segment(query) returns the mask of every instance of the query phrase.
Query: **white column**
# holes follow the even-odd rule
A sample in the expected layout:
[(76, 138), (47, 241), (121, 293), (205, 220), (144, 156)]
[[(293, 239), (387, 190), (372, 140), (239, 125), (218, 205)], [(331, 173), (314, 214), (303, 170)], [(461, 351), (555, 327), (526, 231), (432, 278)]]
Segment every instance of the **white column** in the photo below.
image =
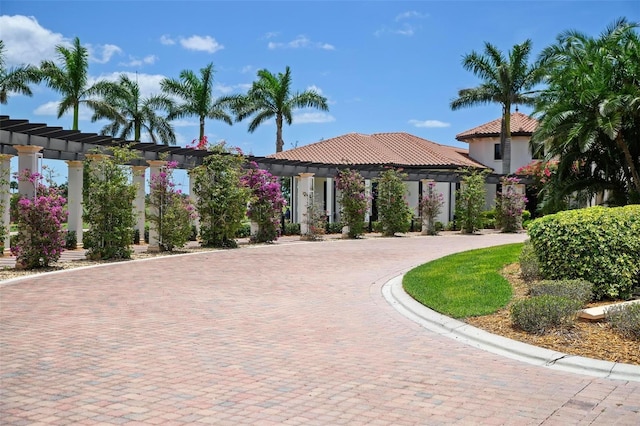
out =
[(334, 179), (329, 177), (326, 180), (326, 198), (327, 212), (329, 219), (329, 223), (334, 223), (333, 199), (334, 193), (333, 195)]
[(369, 222), (371, 214), (372, 214), (372, 190), (371, 179), (365, 179), (365, 196), (368, 201), (369, 199), (367, 210), (365, 214), (365, 222)]
[(140, 239), (140, 244), (145, 244), (146, 242), (144, 238), (145, 223), (146, 219), (145, 214), (145, 177), (147, 166), (132, 166), (133, 176), (133, 182), (136, 187), (136, 195), (133, 204), (133, 208), (136, 215), (136, 225), (135, 227), (138, 231)]
[[(18, 172), (20, 173), (27, 169), (34, 173), (39, 172), (38, 163), (39, 153), (43, 148), (39, 146), (29, 145), (16, 145), (14, 147), (18, 153)], [(19, 188), (19, 193), (24, 197), (33, 198), (35, 191), (35, 187), (33, 183), (27, 181), (19, 180), (18, 184)]]
[(298, 202), (297, 211), (298, 217), (297, 217), (301, 230), (301, 236), (307, 235), (309, 233), (308, 220), (307, 215), (308, 211), (313, 204), (314, 198), (314, 182), (313, 173), (299, 173), (299, 182), (297, 192), (297, 198)]
[[(150, 225), (148, 247), (147, 252), (160, 252), (159, 241), (159, 237), (157, 229), (152, 225)], [(154, 175), (158, 175), (161, 171), (163, 167), (167, 164), (167, 161), (161, 160), (148, 160), (147, 162), (150, 167), (150, 180)], [(150, 214), (156, 215), (159, 213), (156, 207), (150, 205)]]
[(83, 161), (66, 161), (68, 168), (68, 231), (74, 231), (76, 234), (77, 247), (83, 247), (83, 241)]
[(0, 203), (2, 203), (2, 222), (1, 226), (3, 226), (5, 230), (5, 235), (3, 243), (4, 245), (4, 253), (10, 253), (10, 202), (11, 196), (10, 189), (11, 167), (10, 161), (13, 155), (4, 154), (0, 156)]
[[(189, 196), (192, 204), (196, 209), (198, 200), (194, 190), (195, 184), (195, 176), (193, 172), (189, 170), (188, 174), (189, 180)], [(200, 231), (200, 225), (199, 216), (196, 216), (193, 222), (196, 228), (198, 235)]]

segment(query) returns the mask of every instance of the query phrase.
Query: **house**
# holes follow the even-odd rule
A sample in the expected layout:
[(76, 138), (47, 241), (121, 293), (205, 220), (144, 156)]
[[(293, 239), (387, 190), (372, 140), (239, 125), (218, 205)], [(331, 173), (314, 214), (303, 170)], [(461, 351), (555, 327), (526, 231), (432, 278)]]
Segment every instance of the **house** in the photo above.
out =
[[(502, 173), (502, 154), (500, 148), (501, 118), (489, 122), (457, 134), (455, 139), (469, 144), (468, 154), (470, 158), (499, 173)], [(538, 125), (538, 120), (516, 110), (511, 116), (510, 126), (511, 130), (511, 157), (510, 174), (514, 174), (518, 169), (532, 162), (534, 158), (531, 152), (529, 141)], [(495, 183), (486, 183), (486, 205), (488, 209), (493, 207), (496, 193), (500, 190), (500, 185)], [(534, 212), (536, 198), (535, 193), (528, 190), (526, 194), (528, 199), (527, 210)]]
[[(455, 204), (455, 192), (458, 184), (456, 170), (460, 168), (487, 168), (470, 157), (465, 149), (440, 144), (403, 132), (370, 134), (351, 133), (271, 155), (268, 158), (293, 162), (307, 162), (317, 164), (329, 164), (339, 167), (358, 169), (364, 175), (366, 190), (373, 200), (364, 220), (377, 220), (377, 212), (375, 199), (376, 185), (372, 178), (387, 167), (401, 168), (411, 176), (406, 183), (406, 200), (416, 216), (419, 216), (418, 207), (425, 181), (436, 181), (435, 190), (444, 195), (445, 204), (437, 220), (446, 224), (452, 220)], [(341, 195), (336, 188), (334, 175), (321, 177), (302, 174), (292, 179), (292, 217), (295, 221), (302, 222), (302, 209), (298, 208), (301, 198), (307, 194), (312, 194), (313, 203), (327, 211), (330, 222), (340, 221), (338, 201)]]

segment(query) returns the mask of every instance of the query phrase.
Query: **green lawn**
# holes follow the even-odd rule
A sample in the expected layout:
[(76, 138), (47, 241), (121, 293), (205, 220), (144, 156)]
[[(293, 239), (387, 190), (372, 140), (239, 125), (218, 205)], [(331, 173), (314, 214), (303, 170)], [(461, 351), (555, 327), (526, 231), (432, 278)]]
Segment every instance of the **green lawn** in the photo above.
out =
[(512, 288), (508, 281), (499, 274), (500, 270), (506, 265), (517, 262), (523, 245), (522, 243), (506, 245), (469, 251), (447, 256), (420, 266), (408, 272), (404, 277), (403, 284), (405, 291), (422, 304), (443, 314), (456, 318), (485, 315), (495, 312), (506, 305), (512, 297)]

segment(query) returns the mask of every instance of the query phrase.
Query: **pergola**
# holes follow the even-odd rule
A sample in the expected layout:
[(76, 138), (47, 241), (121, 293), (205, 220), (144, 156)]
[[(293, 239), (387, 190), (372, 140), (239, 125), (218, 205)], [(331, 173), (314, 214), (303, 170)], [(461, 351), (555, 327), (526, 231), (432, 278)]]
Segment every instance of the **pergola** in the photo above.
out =
[[(2, 195), (7, 206), (9, 202), (10, 159), (17, 154), (20, 169), (37, 169), (37, 159), (41, 158), (65, 161), (69, 168), (69, 229), (76, 232), (80, 244), (82, 240), (82, 161), (93, 153), (100, 152), (108, 152), (109, 148), (120, 146), (126, 146), (139, 153), (138, 158), (130, 162), (134, 172), (134, 181), (140, 184), (134, 208), (139, 212), (138, 229), (144, 230), (144, 189), (146, 167), (150, 167), (152, 173), (156, 173), (166, 160), (176, 162), (179, 169), (189, 170), (202, 164), (204, 158), (214, 153), (208, 151), (176, 146), (158, 145), (154, 143), (131, 141), (100, 134), (69, 130), (41, 123), (33, 123), (25, 119), (14, 119), (6, 115), (0, 115), (0, 153), (2, 160), (2, 187)], [(349, 168), (358, 170), (366, 180), (375, 179), (384, 169), (391, 167), (401, 167), (411, 181), (430, 180), (441, 182), (459, 182), (461, 178), (456, 166), (411, 166), (391, 164), (367, 164), (341, 165), (288, 160), (248, 155), (247, 162), (256, 162), (259, 167), (268, 170), (274, 175), (284, 177), (299, 177), (301, 181), (315, 177), (331, 179), (335, 177), (340, 169)], [(497, 174), (488, 174), (486, 183), (498, 183), (501, 175)], [(28, 196), (29, 190), (28, 186), (19, 184), (19, 192)], [(9, 209), (5, 209), (4, 216), (5, 227), (9, 224)], [(157, 242), (150, 234), (150, 250)], [(4, 247), (9, 248), (9, 240), (7, 236)]]

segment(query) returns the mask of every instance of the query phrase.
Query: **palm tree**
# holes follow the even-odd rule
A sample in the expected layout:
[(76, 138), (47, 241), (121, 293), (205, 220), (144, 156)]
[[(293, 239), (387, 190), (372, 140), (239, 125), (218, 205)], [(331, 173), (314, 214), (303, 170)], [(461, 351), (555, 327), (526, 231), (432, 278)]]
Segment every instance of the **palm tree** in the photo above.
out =
[(61, 93), (63, 98), (58, 107), (58, 119), (70, 109), (73, 109), (73, 123), (72, 130), (78, 130), (79, 110), (80, 104), (85, 104), (94, 110), (100, 106), (101, 102), (90, 97), (96, 93), (93, 87), (87, 87), (88, 81), (88, 50), (82, 46), (78, 37), (75, 37), (71, 50), (62, 45), (57, 45), (56, 50), (62, 63), (60, 67), (52, 61), (42, 61), (40, 69), (47, 86)]
[(0, 39), (0, 104), (8, 104), (9, 93), (13, 92), (28, 96), (32, 96), (32, 92), (29, 86), (30, 83), (40, 83), (42, 76), (38, 68), (30, 65), (26, 65), (10, 68), (6, 68), (5, 63), (4, 51), (5, 51), (4, 41)]
[(316, 92), (312, 90), (291, 94), (291, 71), (287, 65), (285, 72), (275, 75), (265, 69), (258, 71), (258, 80), (254, 82), (246, 95), (238, 95), (223, 99), (231, 105), (236, 114), (236, 120), (240, 121), (250, 116), (254, 116), (248, 127), (248, 131), (252, 133), (265, 121), (275, 117), (276, 121), (276, 152), (282, 152), (284, 144), (282, 136), (282, 128), (284, 120), (290, 126), (293, 120), (292, 111), (296, 108), (310, 107), (319, 109), (323, 111), (328, 111), (327, 99)]
[(214, 68), (212, 62), (200, 70), (200, 79), (190, 70), (184, 70), (180, 72), (179, 80), (166, 78), (161, 83), (162, 90), (169, 95), (177, 96), (185, 102), (174, 107), (168, 117), (170, 120), (192, 116), (197, 116), (199, 119), (199, 141), (203, 140), (205, 133), (205, 118), (221, 120), (230, 125), (232, 124), (232, 119), (225, 111), (224, 104), (212, 96)]
[(94, 87), (95, 91), (102, 96), (104, 103), (97, 108), (92, 118), (92, 122), (105, 118), (111, 120), (110, 124), (104, 126), (100, 133), (119, 137), (123, 139), (128, 139), (133, 135), (133, 140), (139, 142), (142, 129), (146, 130), (155, 144), (159, 141), (166, 145), (175, 145), (176, 137), (172, 126), (167, 118), (158, 115), (157, 110), (171, 111), (172, 103), (170, 99), (162, 94), (145, 98), (141, 97), (139, 84), (131, 79), (125, 74), (121, 74), (117, 82), (105, 81), (97, 83)]
[(541, 114), (539, 127), (532, 139), (532, 144), (536, 147), (544, 146), (546, 155), (560, 157), (559, 172), (569, 175), (571, 171), (588, 175), (588, 179), (581, 179), (581, 185), (594, 191), (609, 190), (614, 194), (622, 192), (626, 196), (620, 197), (614, 203), (640, 202), (640, 38), (635, 30), (639, 24), (620, 19), (606, 29), (597, 39), (575, 31), (568, 31), (558, 36), (557, 43), (544, 50), (539, 60), (547, 71), (548, 88), (543, 92), (535, 112)]
[(512, 104), (534, 105), (535, 99), (535, 93), (530, 90), (541, 81), (542, 77), (539, 67), (535, 64), (529, 65), (528, 60), (531, 50), (531, 41), (527, 40), (521, 44), (515, 45), (506, 58), (501, 51), (486, 41), (483, 55), (473, 51), (463, 57), (463, 67), (477, 76), (484, 81), (477, 87), (460, 90), (456, 99), (451, 102), (450, 106), (452, 110), (491, 103), (497, 103), (502, 106), (501, 143), (501, 148), (503, 167), (502, 174), (511, 174), (511, 136), (510, 117)]

